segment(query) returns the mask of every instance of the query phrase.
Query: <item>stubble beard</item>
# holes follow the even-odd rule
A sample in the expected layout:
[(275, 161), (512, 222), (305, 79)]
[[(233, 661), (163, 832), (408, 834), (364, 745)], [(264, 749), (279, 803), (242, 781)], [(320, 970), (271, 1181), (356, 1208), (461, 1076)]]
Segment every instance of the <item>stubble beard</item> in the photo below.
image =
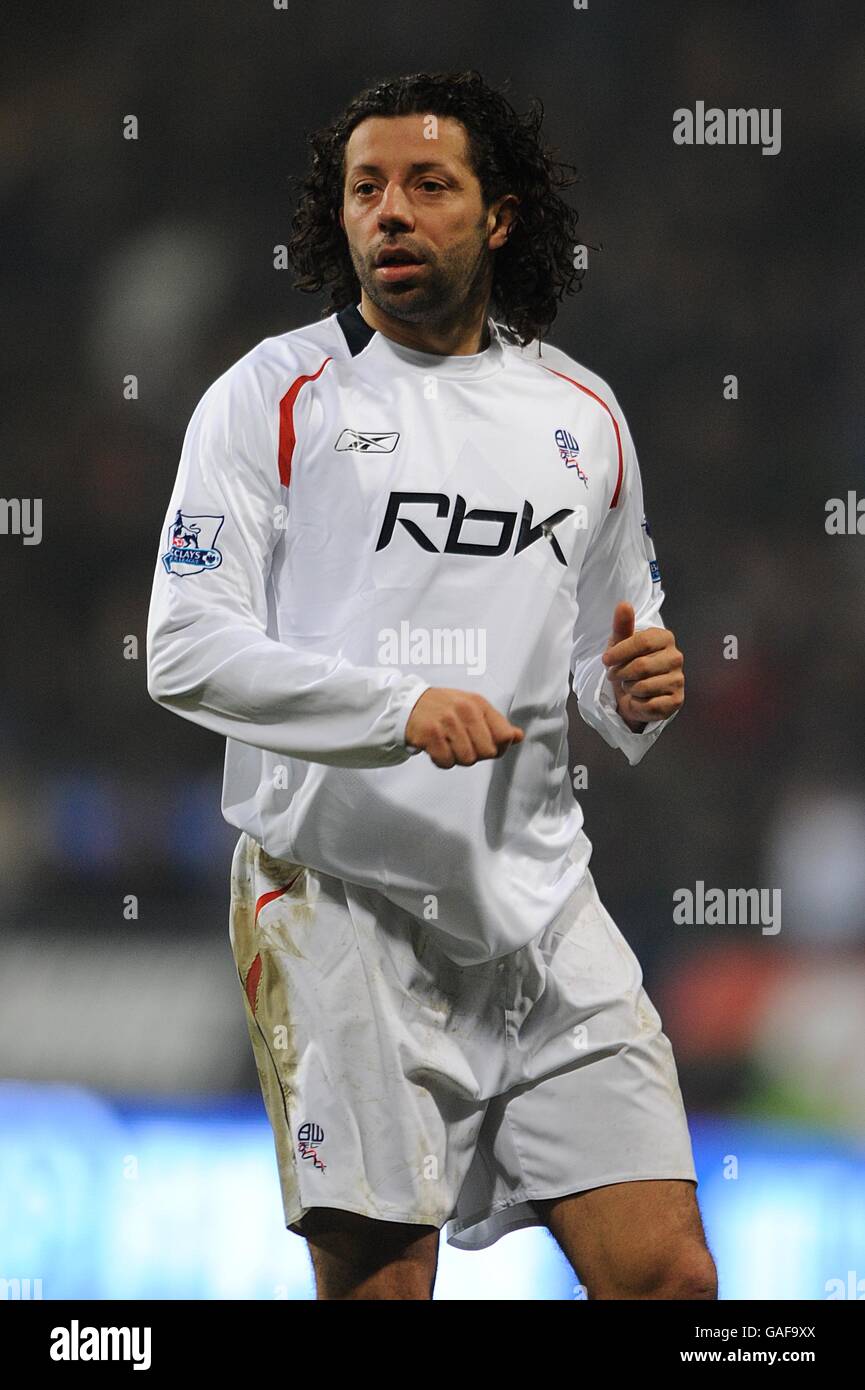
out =
[(444, 328), (465, 318), (469, 310), (488, 299), (488, 265), (484, 250), (483, 242), (479, 239), (474, 255), (468, 258), (463, 248), (446, 251), (438, 263), (426, 262), (419, 284), (385, 286), (376, 279), (374, 265), (349, 247), (356, 275), (367, 297), (382, 312), (407, 323), (422, 323)]

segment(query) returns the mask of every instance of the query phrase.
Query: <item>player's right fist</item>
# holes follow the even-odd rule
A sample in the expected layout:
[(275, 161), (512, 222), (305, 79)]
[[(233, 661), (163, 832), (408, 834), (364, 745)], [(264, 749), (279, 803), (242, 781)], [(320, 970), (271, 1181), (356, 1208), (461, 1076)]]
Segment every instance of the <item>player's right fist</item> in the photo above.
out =
[(522, 743), (525, 731), (511, 723), (482, 696), (459, 689), (432, 687), (421, 695), (413, 707), (405, 729), (406, 743), (427, 752), (434, 763), (440, 768), (450, 768), (456, 765), (470, 766), (480, 760), (501, 757), (513, 743)]

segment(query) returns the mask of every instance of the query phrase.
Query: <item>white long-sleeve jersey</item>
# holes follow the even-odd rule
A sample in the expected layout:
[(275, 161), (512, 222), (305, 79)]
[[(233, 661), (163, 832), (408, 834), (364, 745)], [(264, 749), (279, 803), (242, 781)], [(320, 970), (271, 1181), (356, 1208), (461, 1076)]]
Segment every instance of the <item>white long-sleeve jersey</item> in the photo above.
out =
[[(623, 413), (606, 382), (552, 346), (520, 348), (489, 318), (490, 346), (476, 355), (439, 357), (404, 347), (369, 327), (353, 305), (314, 324), (264, 340), (226, 371), (205, 393), (190, 419), (159, 545), (147, 630), (148, 690), (154, 701), (227, 738), (222, 807), (226, 820), (257, 839), (268, 853), (379, 891), (422, 921), (453, 960), (466, 965), (517, 950), (552, 922), (585, 872), (591, 852), (568, 766), (567, 712), (569, 671), (582, 718), (635, 765), (665, 726), (659, 719), (634, 734), (620, 718), (602, 660), (618, 601), (633, 603), (637, 629), (661, 625), (662, 590), (645, 517), (637, 457)], [(430, 685), (477, 691), (526, 733), (503, 757), (443, 770), (404, 740), (413, 704)]]

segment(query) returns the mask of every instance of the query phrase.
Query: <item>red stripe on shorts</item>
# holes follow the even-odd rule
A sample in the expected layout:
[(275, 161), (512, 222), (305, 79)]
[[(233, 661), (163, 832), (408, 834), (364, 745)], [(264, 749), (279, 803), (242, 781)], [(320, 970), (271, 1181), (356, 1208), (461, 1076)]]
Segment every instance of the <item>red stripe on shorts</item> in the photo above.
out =
[(264, 894), (257, 900), (255, 910), (255, 922), (257, 923), (258, 917), (261, 911), (267, 903), (281, 896), (290, 889), (300, 876), (303, 870), (301, 869), (288, 884), (283, 887)]
[(245, 981), (245, 992), (254, 1016), (256, 1010), (258, 986), (261, 977), (262, 965), (260, 952), (252, 962)]

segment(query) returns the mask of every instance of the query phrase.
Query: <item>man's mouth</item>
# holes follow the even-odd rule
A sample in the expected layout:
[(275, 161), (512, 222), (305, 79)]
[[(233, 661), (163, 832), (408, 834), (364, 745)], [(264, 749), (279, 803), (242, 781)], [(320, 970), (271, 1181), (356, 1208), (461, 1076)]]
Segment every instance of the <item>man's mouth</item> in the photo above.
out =
[(375, 261), (375, 269), (380, 278), (389, 283), (409, 278), (417, 273), (423, 265), (421, 258), (404, 248), (384, 248), (377, 255)]
[(420, 263), (420, 258), (406, 247), (384, 247), (377, 253), (375, 263), (377, 267), (382, 265), (411, 263), (416, 264)]

